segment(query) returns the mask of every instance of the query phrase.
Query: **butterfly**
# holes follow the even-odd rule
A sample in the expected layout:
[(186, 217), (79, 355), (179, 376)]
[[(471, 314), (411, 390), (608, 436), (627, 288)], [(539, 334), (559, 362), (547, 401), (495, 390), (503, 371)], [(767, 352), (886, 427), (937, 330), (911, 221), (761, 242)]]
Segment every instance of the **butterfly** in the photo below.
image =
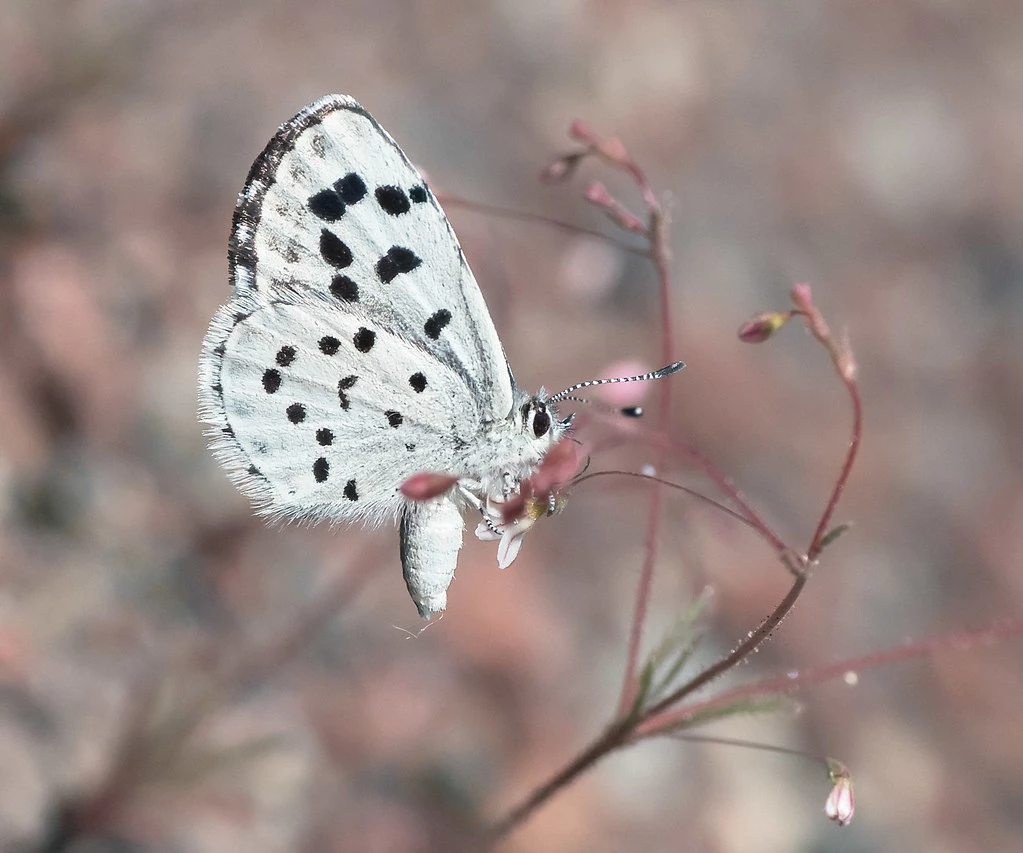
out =
[[(252, 165), (234, 212), (228, 255), (232, 295), (214, 316), (204, 340), (199, 363), (199, 408), (214, 454), (259, 513), (280, 520), (377, 523), (396, 519), (400, 526), (400, 559), (408, 590), (422, 617), (443, 611), (462, 541), (464, 510), (482, 512), (484, 533), (503, 534), (498, 506), (516, 494), (544, 456), (568, 431), (571, 418), (559, 419), (557, 404), (585, 382), (556, 395), (528, 394), (517, 387), (488, 309), (446, 216), (425, 181), (387, 132), (351, 97), (328, 94), (282, 125)], [(401, 485), (424, 470), (448, 475), (451, 488), (426, 500), (409, 500)]]

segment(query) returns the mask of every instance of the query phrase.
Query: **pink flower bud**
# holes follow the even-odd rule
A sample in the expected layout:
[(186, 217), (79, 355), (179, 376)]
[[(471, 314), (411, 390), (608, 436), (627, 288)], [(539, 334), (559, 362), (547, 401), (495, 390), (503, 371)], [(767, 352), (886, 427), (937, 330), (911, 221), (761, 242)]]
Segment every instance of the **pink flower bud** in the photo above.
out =
[(578, 119), (573, 121), (569, 129), (569, 135), (572, 140), (589, 145), (593, 144), (598, 141), (589, 123)]
[(624, 208), (616, 204), (615, 208), (611, 213), (612, 217), (620, 226), (629, 231), (640, 234), (647, 234), (647, 225), (639, 218)]
[(601, 154), (607, 159), (613, 162), (621, 164), (628, 164), (630, 160), (628, 152), (621, 140), (615, 137), (599, 142), (599, 149)]
[(582, 159), (583, 154), (577, 153), (562, 156), (548, 164), (541, 172), (539, 177), (541, 182), (551, 184), (563, 181), (570, 177), (575, 171)]
[(793, 302), (798, 308), (806, 312), (811, 312), (814, 310), (812, 296), (812, 291), (810, 285), (803, 283), (797, 283), (791, 288), (790, 295)]
[(586, 200), (594, 204), (606, 207), (611, 207), (614, 203), (614, 201), (604, 184), (597, 180), (589, 185), (585, 193)]
[(760, 343), (765, 341), (769, 338), (791, 318), (793, 312), (763, 312), (747, 320), (739, 327), (737, 334), (740, 340), (747, 343)]
[(855, 806), (852, 782), (846, 770), (839, 773), (832, 773), (833, 787), (825, 803), (825, 811), (827, 818), (840, 826), (845, 826), (849, 824), (854, 816)]
[(571, 439), (564, 438), (546, 452), (529, 482), (535, 494), (546, 495), (553, 491), (559, 486), (569, 482), (579, 469), (582, 455), (579, 445)]
[(420, 472), (410, 477), (401, 485), (400, 490), (403, 495), (409, 499), (421, 502), (433, 499), (442, 495), (452, 488), (457, 482), (457, 478), (449, 475), (432, 472)]
[(805, 317), (809, 329), (814, 336), (834, 353), (830, 330), (823, 316), (813, 303), (811, 288), (808, 284), (796, 284), (791, 288), (790, 296), (797, 308)]

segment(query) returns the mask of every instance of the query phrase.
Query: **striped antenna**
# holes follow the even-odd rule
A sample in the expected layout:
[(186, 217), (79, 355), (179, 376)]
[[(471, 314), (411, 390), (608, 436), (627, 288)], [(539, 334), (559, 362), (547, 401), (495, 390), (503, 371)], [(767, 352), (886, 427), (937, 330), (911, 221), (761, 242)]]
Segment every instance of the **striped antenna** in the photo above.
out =
[(569, 395), (580, 389), (598, 385), (619, 383), (626, 382), (658, 380), (673, 375), (686, 367), (684, 362), (679, 361), (660, 369), (641, 375), (626, 377), (599, 379), (582, 382), (563, 390), (548, 398), (549, 402), (555, 403), (561, 400), (570, 399)]

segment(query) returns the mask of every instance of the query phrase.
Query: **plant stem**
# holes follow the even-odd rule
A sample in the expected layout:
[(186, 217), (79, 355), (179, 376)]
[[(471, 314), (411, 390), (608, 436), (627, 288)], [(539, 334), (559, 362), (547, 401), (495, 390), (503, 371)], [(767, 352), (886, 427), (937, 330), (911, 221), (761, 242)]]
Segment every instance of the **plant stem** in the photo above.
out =
[(862, 435), (862, 401), (855, 380), (843, 377), (843, 382), (850, 397), (853, 413), (853, 426), (847, 451), (843, 464), (828, 501), (818, 523), (807, 552), (807, 559), (812, 562), (819, 555), (823, 538), (827, 534), (829, 525), (850, 475), (856, 458)]
[[(663, 492), (659, 484), (655, 484), (651, 491), (647, 525), (644, 537), (644, 557), (633, 610), (625, 669), (617, 714), (622, 717), (634, 703), (638, 687), (637, 672), (657, 553), (657, 544), (663, 501)], [(661, 363), (670, 363), (674, 351), (670, 293), (670, 252), (667, 242), (667, 222), (659, 203), (638, 167), (633, 166), (631, 170), (642, 192), (649, 211), (648, 237), (651, 257), (657, 271), (661, 324)], [(658, 385), (659, 397), (658, 431), (667, 435), (670, 420), (671, 382), (663, 382)], [(667, 453), (666, 448), (661, 447), (656, 458), (656, 467), (659, 472), (663, 468)]]
[(620, 720), (611, 725), (567, 764), (545, 783), (536, 788), (518, 805), (513, 808), (503, 817), (489, 827), (483, 837), (489, 846), (507, 835), (532, 815), (535, 811), (555, 794), (565, 787), (607, 754), (624, 745), (630, 738), (632, 722), (628, 720)]

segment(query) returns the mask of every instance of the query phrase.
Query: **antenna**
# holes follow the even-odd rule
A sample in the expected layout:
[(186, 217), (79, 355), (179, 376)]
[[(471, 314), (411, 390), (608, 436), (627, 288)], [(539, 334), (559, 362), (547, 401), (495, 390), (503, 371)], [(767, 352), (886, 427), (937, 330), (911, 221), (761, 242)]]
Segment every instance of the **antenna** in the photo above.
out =
[[(686, 367), (685, 362), (679, 361), (660, 369), (640, 375), (628, 377), (610, 378), (591, 380), (579, 383), (563, 390), (548, 398), (548, 402), (556, 403), (562, 400), (575, 400), (581, 402), (590, 402), (578, 398), (570, 397), (574, 392), (583, 388), (599, 385), (625, 382), (658, 380), (673, 375)], [(634, 411), (632, 406), (627, 410), (622, 410), (622, 414), (634, 417), (640, 416), (642, 410)]]
[[(558, 402), (565, 401), (569, 401), (576, 402), (591, 406), (608, 414), (617, 415), (634, 418), (640, 418), (643, 414), (643, 409), (639, 406), (632, 406), (617, 408), (600, 402), (572, 395), (561, 397)], [(571, 415), (568, 420), (575, 416)]]

